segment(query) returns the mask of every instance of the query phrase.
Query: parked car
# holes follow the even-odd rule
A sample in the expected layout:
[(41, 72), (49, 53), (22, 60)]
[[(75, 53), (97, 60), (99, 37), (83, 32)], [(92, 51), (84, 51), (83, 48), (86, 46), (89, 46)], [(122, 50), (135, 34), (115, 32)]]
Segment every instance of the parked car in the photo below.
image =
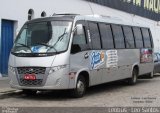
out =
[(154, 53), (154, 73), (160, 73), (160, 53)]

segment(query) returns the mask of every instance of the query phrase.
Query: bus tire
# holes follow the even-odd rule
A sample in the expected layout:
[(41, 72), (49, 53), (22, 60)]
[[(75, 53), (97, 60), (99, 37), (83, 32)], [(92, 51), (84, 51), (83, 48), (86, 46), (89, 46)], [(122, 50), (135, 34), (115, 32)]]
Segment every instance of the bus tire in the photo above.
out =
[(132, 77), (128, 79), (128, 84), (131, 85), (135, 85), (137, 82), (138, 75), (138, 71), (135, 67), (132, 72)]
[(32, 90), (24, 89), (23, 88), (22, 93), (28, 95), (26, 96), (36, 95), (37, 91), (36, 90)]
[(71, 95), (75, 98), (79, 98), (83, 97), (86, 91), (86, 87), (87, 87), (86, 81), (83, 75), (79, 75), (78, 80), (77, 78), (76, 88), (71, 91)]

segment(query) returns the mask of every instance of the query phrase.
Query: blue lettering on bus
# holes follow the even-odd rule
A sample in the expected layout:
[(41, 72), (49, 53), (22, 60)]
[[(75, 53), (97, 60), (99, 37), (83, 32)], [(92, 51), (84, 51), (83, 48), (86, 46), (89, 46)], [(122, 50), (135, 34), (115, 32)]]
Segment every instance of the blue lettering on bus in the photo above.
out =
[(104, 52), (99, 52), (93, 51), (91, 54), (91, 65), (92, 69), (94, 69), (101, 65), (104, 61)]

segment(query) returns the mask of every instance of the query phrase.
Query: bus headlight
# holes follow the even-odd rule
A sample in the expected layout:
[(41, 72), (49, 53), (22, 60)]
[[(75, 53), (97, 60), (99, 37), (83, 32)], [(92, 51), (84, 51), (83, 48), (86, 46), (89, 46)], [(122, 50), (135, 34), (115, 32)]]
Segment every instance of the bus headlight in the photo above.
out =
[(9, 70), (15, 74), (15, 68), (11, 66), (9, 66)]
[(52, 67), (51, 68), (49, 72), (49, 74), (50, 74), (59, 70), (63, 69), (67, 67), (67, 65), (62, 65), (58, 66)]

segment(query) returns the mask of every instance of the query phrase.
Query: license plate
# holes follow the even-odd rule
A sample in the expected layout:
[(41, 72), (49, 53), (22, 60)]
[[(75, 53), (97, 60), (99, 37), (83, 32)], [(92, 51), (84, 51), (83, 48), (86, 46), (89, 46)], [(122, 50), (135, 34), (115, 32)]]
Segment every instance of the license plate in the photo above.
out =
[(36, 80), (36, 75), (32, 74), (26, 74), (25, 76), (24, 74), (24, 79), (27, 80)]

